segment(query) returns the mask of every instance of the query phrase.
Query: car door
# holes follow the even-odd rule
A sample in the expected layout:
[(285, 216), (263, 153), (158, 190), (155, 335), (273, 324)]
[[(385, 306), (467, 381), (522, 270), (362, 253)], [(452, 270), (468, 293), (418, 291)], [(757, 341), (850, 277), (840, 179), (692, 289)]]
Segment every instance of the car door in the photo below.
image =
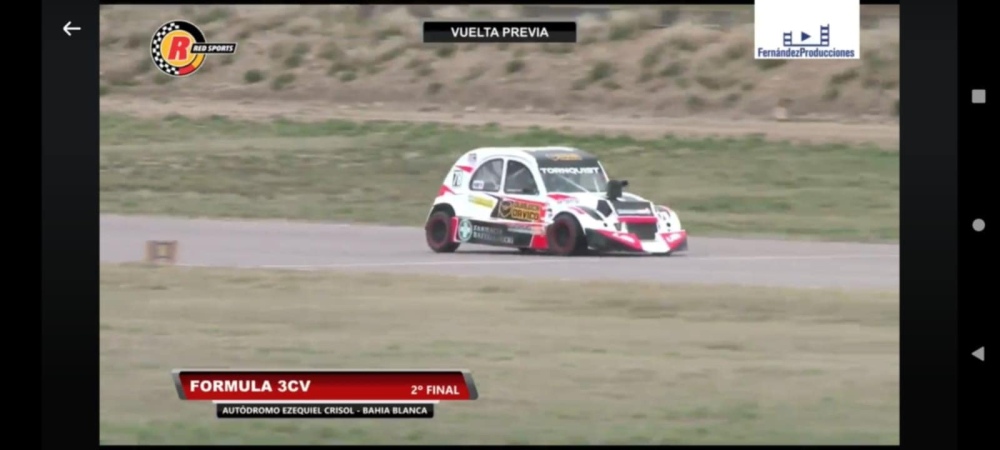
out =
[(540, 190), (541, 185), (535, 172), (527, 162), (514, 158), (508, 158), (505, 165), (503, 184), (503, 195), (499, 205), (494, 212), (494, 216), (497, 220), (524, 223), (539, 223), (544, 220), (546, 203), (542, 198)]
[(467, 207), (461, 209), (469, 213), (462, 215), (473, 219), (487, 221), (493, 220), (493, 213), (502, 194), (502, 189), (504, 162), (504, 157), (495, 157), (482, 162), (471, 175), (468, 180)]

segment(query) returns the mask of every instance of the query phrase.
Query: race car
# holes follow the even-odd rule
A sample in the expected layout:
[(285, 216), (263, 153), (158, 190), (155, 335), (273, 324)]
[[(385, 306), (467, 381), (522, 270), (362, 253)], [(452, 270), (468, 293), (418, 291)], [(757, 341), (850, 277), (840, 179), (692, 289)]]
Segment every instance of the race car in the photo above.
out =
[(431, 250), (440, 253), (454, 252), (463, 244), (476, 244), (514, 248), (526, 253), (548, 253), (565, 256), (598, 253), (671, 254), (688, 250), (688, 238), (675, 210), (622, 190), (629, 185), (627, 181), (609, 179), (601, 162), (593, 155), (575, 148), (563, 147), (491, 147), (469, 150), (454, 163), (438, 191), (425, 223), (426, 241)]

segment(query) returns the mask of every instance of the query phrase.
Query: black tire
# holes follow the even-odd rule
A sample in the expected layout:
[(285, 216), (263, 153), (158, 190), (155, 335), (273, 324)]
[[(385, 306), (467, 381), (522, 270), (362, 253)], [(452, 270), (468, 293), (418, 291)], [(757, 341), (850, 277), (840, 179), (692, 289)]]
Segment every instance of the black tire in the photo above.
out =
[(534, 249), (523, 247), (521, 247), (517, 250), (522, 254), (531, 254), (535, 253)]
[(549, 250), (553, 254), (561, 256), (569, 256), (586, 254), (588, 245), (582, 228), (579, 223), (574, 217), (567, 215), (562, 215), (556, 217), (553, 223), (547, 228), (546, 233)]
[(429, 217), (425, 226), (425, 234), (427, 243), (430, 249), (437, 253), (451, 253), (455, 251), (459, 248), (460, 244), (452, 241), (453, 232), (452, 221), (453, 216), (450, 212), (444, 211), (439, 211), (434, 213)]

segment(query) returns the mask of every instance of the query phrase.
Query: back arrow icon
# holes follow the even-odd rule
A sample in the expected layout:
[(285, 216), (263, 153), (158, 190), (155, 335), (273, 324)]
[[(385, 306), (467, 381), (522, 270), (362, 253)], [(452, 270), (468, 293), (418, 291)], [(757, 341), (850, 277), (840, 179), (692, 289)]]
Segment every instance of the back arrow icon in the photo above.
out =
[(78, 27), (71, 26), (71, 21), (69, 21), (64, 25), (63, 30), (68, 36), (72, 36), (71, 30), (72, 31), (78, 31), (82, 28)]

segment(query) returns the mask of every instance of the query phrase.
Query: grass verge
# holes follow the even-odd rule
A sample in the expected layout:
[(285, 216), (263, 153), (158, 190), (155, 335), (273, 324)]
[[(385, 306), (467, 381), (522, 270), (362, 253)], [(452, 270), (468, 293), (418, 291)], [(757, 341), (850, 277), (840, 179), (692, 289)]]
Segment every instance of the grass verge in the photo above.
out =
[(885, 241), (898, 239), (899, 191), (899, 153), (876, 148), (839, 145), (795, 145), (749, 137), (742, 139), (698, 139), (667, 136), (649, 141), (625, 136), (584, 136), (539, 129), (516, 132), (489, 125), (468, 127), (428, 124), (331, 121), (320, 123), (299, 123), (278, 119), (268, 123), (234, 121), (220, 116), (196, 120), (174, 115), (158, 121), (116, 115), (101, 116), (101, 208), (102, 212), (217, 217), (276, 218), (420, 225), (447, 169), (462, 152), (479, 146), (530, 145), (570, 145), (599, 154), (612, 176), (629, 179), (636, 192), (676, 209), (693, 235), (770, 235), (860, 241)]
[[(632, 444), (899, 444), (898, 292), (798, 290), (726, 287), (593, 284), (415, 276), (166, 268), (105, 265), (101, 266), (101, 441), (110, 444), (559, 444), (613, 443)], [(475, 402), (442, 405), (434, 421), (217, 421), (210, 404), (181, 402), (174, 391), (168, 371), (181, 367), (458, 367), (472, 369), (482, 396)]]

